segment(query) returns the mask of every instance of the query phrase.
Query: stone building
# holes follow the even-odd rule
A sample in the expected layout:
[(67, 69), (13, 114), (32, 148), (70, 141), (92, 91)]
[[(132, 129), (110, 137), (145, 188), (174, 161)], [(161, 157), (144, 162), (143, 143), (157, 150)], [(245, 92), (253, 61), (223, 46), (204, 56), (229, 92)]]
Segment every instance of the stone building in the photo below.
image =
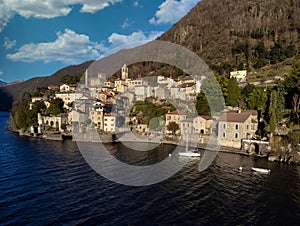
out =
[(253, 139), (258, 128), (257, 111), (239, 111), (235, 112), (229, 112), (224, 114), (219, 120), (217, 132), (218, 138), (220, 142), (220, 145), (225, 146), (237, 148), (241, 148), (241, 143), (243, 139)]

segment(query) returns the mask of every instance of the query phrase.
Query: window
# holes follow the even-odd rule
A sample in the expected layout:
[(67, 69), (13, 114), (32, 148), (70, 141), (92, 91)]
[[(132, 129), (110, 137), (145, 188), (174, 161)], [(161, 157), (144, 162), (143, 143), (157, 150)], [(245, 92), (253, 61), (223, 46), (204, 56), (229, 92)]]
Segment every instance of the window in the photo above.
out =
[(224, 131), (222, 135), (224, 139), (225, 137), (226, 139), (226, 133)]
[(249, 124), (246, 125), (247, 131), (249, 128)]
[(223, 129), (226, 129), (226, 123), (223, 123)]
[(235, 133), (235, 138), (238, 139), (239, 138), (239, 134), (237, 133)]
[(235, 126), (236, 131), (237, 130), (239, 129), (239, 125), (237, 123)]

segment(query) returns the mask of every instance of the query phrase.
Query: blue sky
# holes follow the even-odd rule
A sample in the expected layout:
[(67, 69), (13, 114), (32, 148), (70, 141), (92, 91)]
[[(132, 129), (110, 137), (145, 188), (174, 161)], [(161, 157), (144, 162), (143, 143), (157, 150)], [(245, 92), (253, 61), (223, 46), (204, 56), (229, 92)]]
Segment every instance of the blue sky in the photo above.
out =
[(50, 75), (62, 67), (81, 63), (90, 60), (98, 59), (112, 50), (130, 43), (151, 41), (166, 31), (189, 11), (200, 0), (21, 0), (0, 0), (0, 80), (7, 82), (18, 80), (26, 80), (32, 77)]

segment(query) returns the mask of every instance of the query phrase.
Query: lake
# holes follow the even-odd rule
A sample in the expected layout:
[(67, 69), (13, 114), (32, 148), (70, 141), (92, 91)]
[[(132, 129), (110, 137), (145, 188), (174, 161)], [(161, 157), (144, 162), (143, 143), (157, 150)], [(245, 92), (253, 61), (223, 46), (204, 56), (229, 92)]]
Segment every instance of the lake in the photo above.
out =
[[(300, 219), (300, 167), (267, 162), (263, 159), (224, 153), (219, 153), (213, 164), (204, 172), (198, 172), (199, 159), (191, 159), (184, 168), (172, 177), (160, 183), (148, 186), (138, 187), (121, 185), (108, 180), (92, 170), (82, 157), (75, 142), (69, 141), (61, 142), (23, 137), (4, 129), (9, 119), (9, 113), (1, 112), (0, 120), (0, 225), (299, 225)], [(173, 146), (165, 146), (156, 150), (136, 156), (121, 144), (115, 144), (110, 146), (116, 151), (115, 155), (120, 159), (126, 162), (144, 165), (169, 154)], [(258, 174), (251, 171), (251, 166), (266, 167), (271, 169), (271, 174)], [(243, 171), (238, 170), (238, 166), (243, 166)]]

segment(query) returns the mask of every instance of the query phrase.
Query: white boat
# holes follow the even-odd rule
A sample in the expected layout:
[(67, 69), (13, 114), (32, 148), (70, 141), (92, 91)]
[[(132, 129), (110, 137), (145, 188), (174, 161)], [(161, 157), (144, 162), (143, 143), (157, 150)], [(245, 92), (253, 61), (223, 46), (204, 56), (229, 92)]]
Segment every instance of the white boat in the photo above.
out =
[(263, 173), (270, 173), (271, 170), (269, 169), (260, 168), (252, 167), (252, 170), (256, 172)]
[(195, 152), (191, 151), (185, 151), (183, 152), (179, 152), (178, 154), (179, 156), (190, 157), (200, 157), (200, 153)]

